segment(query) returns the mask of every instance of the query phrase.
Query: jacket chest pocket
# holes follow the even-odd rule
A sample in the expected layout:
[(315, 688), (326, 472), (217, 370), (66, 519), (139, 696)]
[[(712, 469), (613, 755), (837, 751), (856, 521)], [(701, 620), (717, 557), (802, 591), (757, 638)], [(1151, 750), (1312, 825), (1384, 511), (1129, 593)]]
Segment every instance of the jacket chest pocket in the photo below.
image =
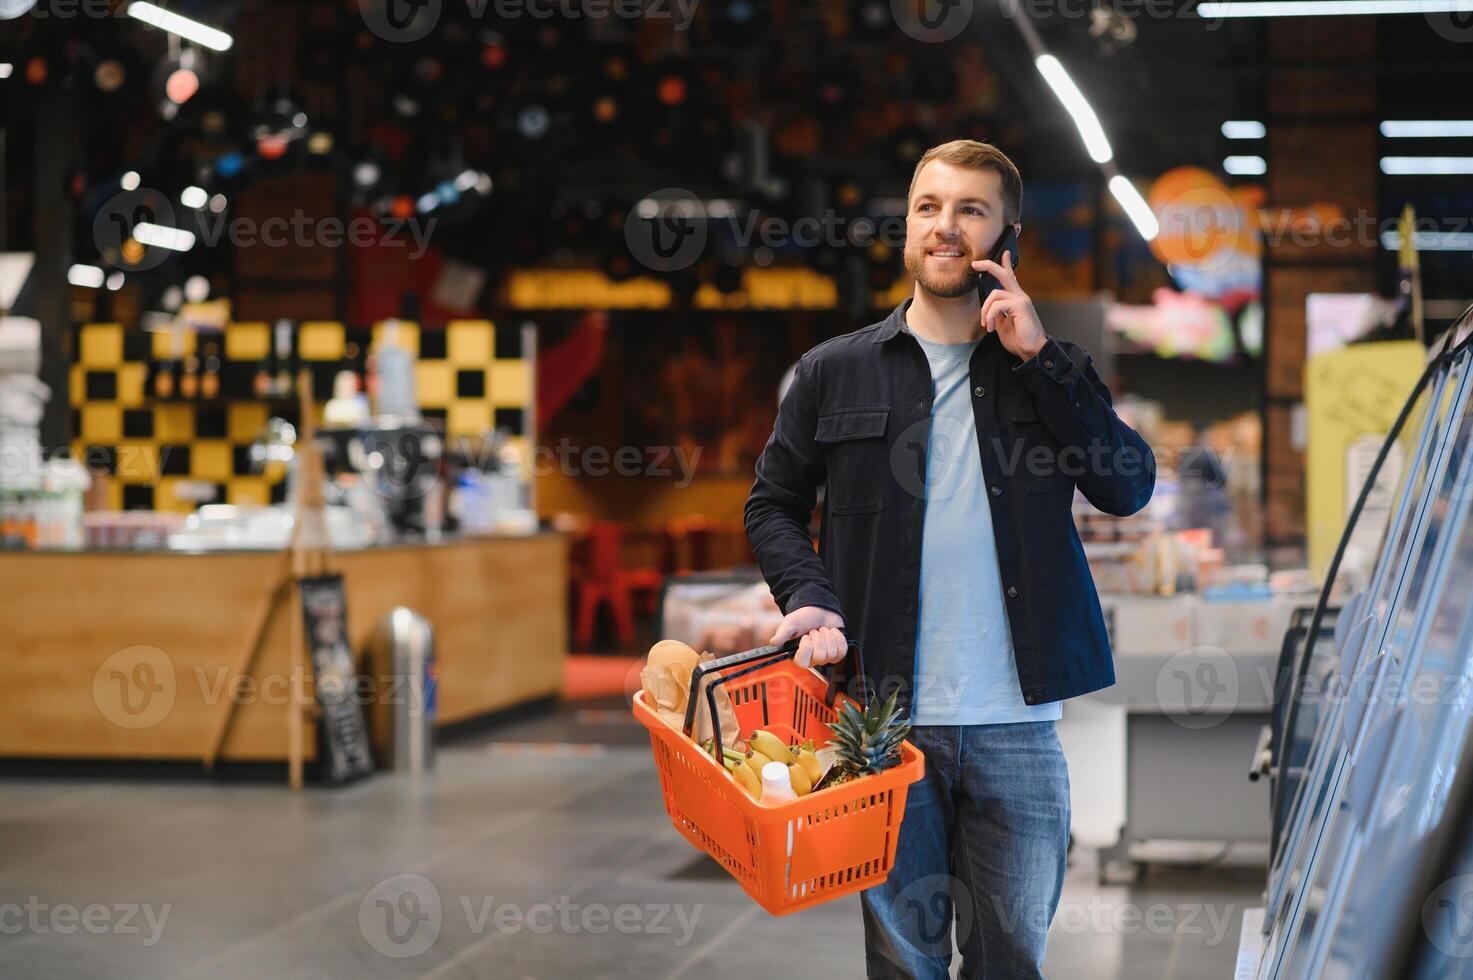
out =
[(883, 509), (884, 489), (889, 466), (886, 436), (890, 411), (888, 405), (869, 408), (844, 408), (820, 414), (814, 439), (823, 447), (828, 474), (827, 482), (828, 514), (835, 515), (878, 512)]
[(1060, 445), (1048, 430), (1030, 398), (1007, 402), (1003, 407), (1017, 441), (1014, 447), (1017, 469), (1016, 479), (1026, 494), (1054, 493), (1074, 490), (1074, 481), (1068, 468), (1071, 460), (1063, 456)]

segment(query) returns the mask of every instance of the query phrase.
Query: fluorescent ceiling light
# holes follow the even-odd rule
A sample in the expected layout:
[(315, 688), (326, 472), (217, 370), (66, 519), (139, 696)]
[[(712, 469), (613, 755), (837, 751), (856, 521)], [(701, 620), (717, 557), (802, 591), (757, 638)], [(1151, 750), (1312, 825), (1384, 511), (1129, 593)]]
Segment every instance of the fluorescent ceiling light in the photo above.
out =
[(136, 226), (132, 236), (143, 245), (161, 247), (169, 250), (183, 252), (192, 249), (195, 243), (195, 235), (187, 230), (172, 228), (145, 222)]
[(1388, 156), (1380, 159), (1380, 168), (1383, 173), (1390, 175), (1462, 175), (1473, 174), (1473, 157), (1440, 157)]
[(10, 78), (13, 73), (13, 65), (10, 63), (0, 63), (0, 79)]
[(127, 9), (128, 15), (149, 25), (219, 52), (230, 50), (234, 41), (229, 34), (148, 2), (132, 2)]
[(1473, 137), (1473, 120), (1385, 120), (1380, 125), (1381, 136), (1391, 138)]
[(1235, 155), (1226, 157), (1223, 161), (1223, 169), (1228, 173), (1234, 175), (1261, 175), (1266, 173), (1266, 162), (1263, 157), (1250, 155)]
[(195, 209), (203, 208), (208, 202), (208, 194), (204, 189), (197, 186), (189, 186), (181, 194), (181, 202), (184, 206)]
[(1159, 223), (1151, 208), (1131, 181), (1122, 175), (1117, 174), (1108, 181), (1108, 188), (1144, 239), (1148, 241), (1155, 239), (1159, 232)]
[(101, 268), (94, 266), (81, 264), (72, 265), (68, 272), (68, 282), (73, 286), (96, 289), (102, 286), (105, 280), (105, 274)]
[(1037, 56), (1036, 66), (1073, 119), (1089, 154), (1096, 163), (1105, 164), (1113, 158), (1113, 151), (1097, 116), (1087, 100), (1059, 60), (1050, 53)]
[(1262, 122), (1245, 120), (1224, 121), (1221, 126), (1222, 135), (1229, 139), (1254, 140), (1265, 138), (1266, 128)]
[(1356, 15), (1420, 14), (1442, 12), (1466, 13), (1473, 10), (1473, 0), (1244, 0), (1240, 2), (1201, 2), (1195, 9), (1199, 18), (1214, 19), (1241, 17), (1245, 18)]
[[(1473, 251), (1473, 232), (1459, 232), (1413, 231), (1413, 244), (1418, 251)], [(1381, 232), (1380, 240), (1383, 248), (1394, 251), (1400, 249), (1403, 240), (1398, 230), (1393, 229)]]

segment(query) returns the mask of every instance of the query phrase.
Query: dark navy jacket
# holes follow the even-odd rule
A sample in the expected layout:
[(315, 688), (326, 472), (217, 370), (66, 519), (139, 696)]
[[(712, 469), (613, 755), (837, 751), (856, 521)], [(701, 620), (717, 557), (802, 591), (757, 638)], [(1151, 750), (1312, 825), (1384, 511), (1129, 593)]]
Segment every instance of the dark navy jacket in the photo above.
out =
[[(932, 376), (923, 349), (903, 327), (908, 299), (883, 321), (819, 344), (801, 358), (763, 453), (745, 510), (745, 527), (763, 573), (783, 614), (810, 604), (839, 612), (862, 651), (866, 675), (884, 693), (898, 689), (908, 707), (914, 682), (927, 447), (932, 407)], [(984, 334), (969, 363), (979, 459), (990, 494), (997, 560), (1024, 702), (1037, 705), (1080, 695), (1114, 684), (1114, 670), (1101, 608), (1070, 511), (1076, 486), (1094, 507), (1110, 514), (1128, 516), (1145, 506), (1155, 486), (1155, 456), (1142, 438), (1114, 414), (1111, 397), (1084, 349), (1053, 338), (1027, 363), (1007, 351), (996, 334)], [(827, 484), (817, 554), (807, 529), (820, 485)]]

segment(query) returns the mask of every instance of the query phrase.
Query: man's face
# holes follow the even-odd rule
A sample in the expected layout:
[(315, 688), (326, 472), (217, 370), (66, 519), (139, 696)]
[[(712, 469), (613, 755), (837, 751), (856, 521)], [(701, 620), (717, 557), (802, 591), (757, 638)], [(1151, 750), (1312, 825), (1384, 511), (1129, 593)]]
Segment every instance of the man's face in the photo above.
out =
[(1005, 228), (1001, 176), (993, 169), (980, 170), (960, 167), (935, 159), (924, 166), (915, 182), (907, 215), (907, 234), (904, 256), (906, 270), (927, 291), (941, 298), (956, 298), (976, 289), (977, 275), (970, 263), (987, 257)]

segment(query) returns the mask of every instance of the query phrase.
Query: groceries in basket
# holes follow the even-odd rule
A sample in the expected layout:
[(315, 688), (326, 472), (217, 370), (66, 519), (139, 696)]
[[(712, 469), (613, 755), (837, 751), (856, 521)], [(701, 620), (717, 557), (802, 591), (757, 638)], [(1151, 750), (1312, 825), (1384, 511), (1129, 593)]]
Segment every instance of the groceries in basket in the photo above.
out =
[[(843, 702), (836, 720), (828, 725), (832, 736), (828, 745), (818, 749), (813, 738), (788, 746), (769, 731), (755, 730), (743, 750), (741, 741), (733, 747), (723, 747), (724, 766), (733, 778), (752, 798), (765, 802), (780, 802), (793, 798), (783, 791), (780, 799), (772, 798), (772, 773), (783, 776), (793, 795), (798, 797), (893, 768), (902, 762), (900, 746), (912, 728), (893, 695), (882, 704), (874, 699), (863, 712), (854, 701)], [(702, 742), (703, 749), (714, 755), (714, 741), (710, 738)], [(771, 770), (772, 763), (779, 763), (782, 769)]]
[[(641, 673), (641, 682), (646, 702), (664, 721), (678, 729), (682, 727), (685, 717), (693, 672), (698, 664), (711, 661), (715, 656), (710, 653), (698, 654), (686, 644), (675, 640), (662, 640), (650, 648), (646, 664)], [(727, 692), (718, 685), (713, 692), (723, 744), (732, 745), (740, 733)], [(698, 697), (694, 731), (696, 738), (705, 738), (711, 734), (710, 712), (706, 704), (706, 690), (715, 678), (703, 679)]]
[[(889, 769), (901, 763), (900, 745), (911, 729), (893, 694), (883, 704), (873, 698), (866, 710), (847, 700), (839, 707), (837, 719), (828, 725), (831, 735), (827, 745), (820, 749), (812, 738), (787, 744), (773, 732), (757, 729), (741, 740), (726, 690), (718, 685), (714, 690), (722, 742), (720, 758), (728, 774), (754, 800), (776, 803)], [(711, 654), (700, 655), (681, 642), (664, 639), (651, 648), (642, 676), (646, 701), (671, 727), (682, 728), (694, 669), (698, 663), (709, 662)], [(717, 758), (714, 735), (710, 734), (709, 709), (697, 702), (693, 737), (710, 756)], [(704, 699), (709, 680), (703, 680), (698, 698)]]

